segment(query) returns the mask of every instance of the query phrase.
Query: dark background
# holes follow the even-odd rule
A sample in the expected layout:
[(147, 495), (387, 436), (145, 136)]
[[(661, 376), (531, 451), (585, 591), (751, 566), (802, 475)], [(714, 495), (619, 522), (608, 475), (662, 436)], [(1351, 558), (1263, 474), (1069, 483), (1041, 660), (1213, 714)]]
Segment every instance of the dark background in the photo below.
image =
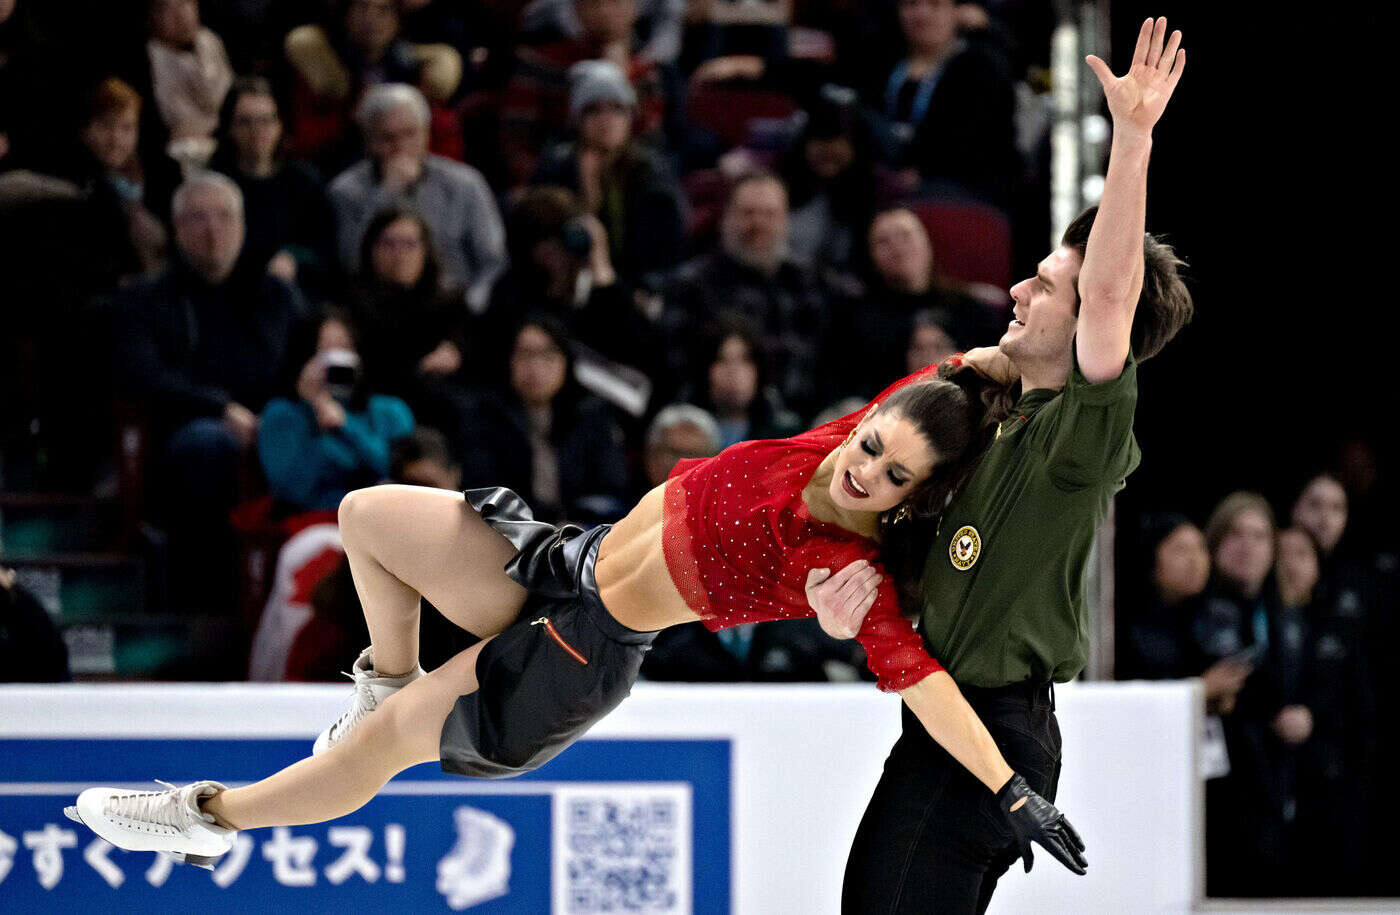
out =
[(1302, 481), (1316, 469), (1337, 466), (1345, 441), (1361, 437), (1376, 451), (1380, 483), (1354, 505), (1356, 526), (1393, 543), (1386, 519), (1392, 516), (1394, 451), (1386, 401), (1394, 356), (1392, 317), (1395, 292), (1390, 168), (1394, 157), (1391, 124), (1394, 115), (1393, 22), (1365, 4), (1286, 6), (1161, 1), (1112, 3), (1113, 69), (1124, 71), (1143, 18), (1167, 14), (1170, 28), (1182, 28), (1188, 60), (1184, 77), (1157, 131), (1149, 189), (1148, 230), (1166, 234), (1188, 261), (1198, 317), (1166, 351), (1142, 370), (1137, 432), (1145, 458), (1118, 506), (1129, 517), (1142, 510), (1179, 509), (1202, 522), (1218, 498), (1235, 489), (1258, 489), (1285, 512)]

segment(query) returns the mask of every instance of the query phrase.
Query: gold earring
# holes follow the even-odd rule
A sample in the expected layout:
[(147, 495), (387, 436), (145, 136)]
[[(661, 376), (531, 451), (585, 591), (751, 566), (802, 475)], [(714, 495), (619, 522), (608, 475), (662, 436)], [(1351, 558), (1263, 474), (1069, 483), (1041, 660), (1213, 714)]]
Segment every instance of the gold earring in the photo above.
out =
[(856, 430), (854, 427), (845, 439), (840, 446), (840, 450), (844, 450), (846, 446), (850, 444), (856, 434)]
[(896, 512), (893, 521), (896, 524), (905, 522), (911, 517), (911, 509), (907, 501), (900, 505)]

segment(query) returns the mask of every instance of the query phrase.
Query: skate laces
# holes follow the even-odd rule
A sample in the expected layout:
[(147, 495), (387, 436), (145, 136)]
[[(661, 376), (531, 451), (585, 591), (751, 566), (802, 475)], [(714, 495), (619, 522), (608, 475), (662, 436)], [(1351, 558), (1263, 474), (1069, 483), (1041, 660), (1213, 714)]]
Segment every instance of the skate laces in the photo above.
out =
[(197, 812), (180, 796), (184, 790), (167, 782), (157, 779), (158, 784), (165, 785), (168, 790), (157, 792), (141, 792), (114, 796), (108, 800), (107, 811), (109, 815), (160, 826), (182, 832), (198, 821), (215, 822), (213, 815)]
[(344, 712), (332, 727), (332, 736), (335, 737), (354, 727), (364, 716), (377, 707), (377, 700), (372, 690), (368, 677), (342, 671), (342, 674), (350, 678), (354, 684), (354, 695), (351, 707)]

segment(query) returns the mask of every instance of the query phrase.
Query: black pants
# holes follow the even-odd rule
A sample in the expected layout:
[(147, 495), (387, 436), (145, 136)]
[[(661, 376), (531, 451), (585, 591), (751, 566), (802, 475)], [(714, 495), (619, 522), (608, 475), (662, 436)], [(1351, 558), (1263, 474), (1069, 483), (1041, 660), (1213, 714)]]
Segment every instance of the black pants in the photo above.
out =
[[(985, 912), (1000, 876), (1018, 859), (1018, 849), (992, 792), (932, 740), (907, 705), (903, 710), (903, 731), (886, 762), (883, 774), (857, 832), (848, 861), (843, 888), (842, 911), (848, 915), (892, 915), (910, 913), (949, 915)], [(964, 689), (964, 693), (985, 724), (1010, 766), (1044, 797), (1053, 801), (1059, 776), (1061, 741), (1050, 688), (1019, 685), (998, 690)]]

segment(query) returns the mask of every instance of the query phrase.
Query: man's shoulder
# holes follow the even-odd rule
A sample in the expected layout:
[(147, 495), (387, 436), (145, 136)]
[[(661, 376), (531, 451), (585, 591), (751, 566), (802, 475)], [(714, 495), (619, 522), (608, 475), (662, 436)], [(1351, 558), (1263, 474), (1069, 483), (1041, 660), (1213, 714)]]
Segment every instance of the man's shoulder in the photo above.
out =
[(425, 169), (428, 174), (453, 187), (473, 192), (485, 191), (489, 193), (489, 188), (482, 174), (475, 168), (464, 163), (435, 154), (429, 154), (425, 162)]
[(357, 196), (368, 190), (372, 183), (372, 166), (367, 158), (349, 167), (333, 178), (327, 187), (328, 194), (337, 197)]

